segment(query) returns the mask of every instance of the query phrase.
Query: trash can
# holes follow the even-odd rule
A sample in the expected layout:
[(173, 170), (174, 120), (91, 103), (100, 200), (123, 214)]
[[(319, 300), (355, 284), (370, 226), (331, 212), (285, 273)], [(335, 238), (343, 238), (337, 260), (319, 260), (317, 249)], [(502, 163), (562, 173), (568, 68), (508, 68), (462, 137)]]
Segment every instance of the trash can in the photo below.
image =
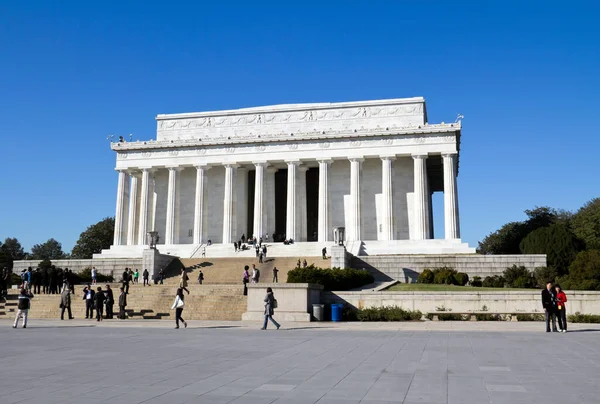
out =
[(323, 321), (324, 319), (324, 311), (325, 305), (323, 304), (313, 304), (313, 317), (314, 317), (316, 321)]
[(342, 312), (343, 304), (332, 304), (331, 307), (331, 320), (334, 322), (338, 322), (342, 321)]

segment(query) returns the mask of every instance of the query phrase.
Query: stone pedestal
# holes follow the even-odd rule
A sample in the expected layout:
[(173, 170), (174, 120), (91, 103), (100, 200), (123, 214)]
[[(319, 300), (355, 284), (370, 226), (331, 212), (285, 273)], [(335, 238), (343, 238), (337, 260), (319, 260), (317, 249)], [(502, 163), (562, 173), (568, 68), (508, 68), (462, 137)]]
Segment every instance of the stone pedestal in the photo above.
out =
[(289, 284), (269, 283), (261, 283), (259, 284), (249, 284), (248, 289), (247, 312), (242, 315), (242, 320), (247, 321), (264, 321), (264, 299), (266, 295), (266, 288), (271, 287), (278, 304), (278, 308), (274, 309), (274, 318), (279, 322), (311, 322), (312, 304), (320, 304), (323, 286), (316, 284), (294, 283)]
[(344, 246), (335, 245), (331, 247), (330, 246), (331, 264), (331, 268), (350, 268), (350, 258)]
[(161, 268), (165, 268), (175, 257), (161, 254), (157, 249), (147, 249), (142, 251), (142, 266), (141, 273), (145, 269), (149, 271), (150, 280), (154, 279), (154, 275), (158, 273)]

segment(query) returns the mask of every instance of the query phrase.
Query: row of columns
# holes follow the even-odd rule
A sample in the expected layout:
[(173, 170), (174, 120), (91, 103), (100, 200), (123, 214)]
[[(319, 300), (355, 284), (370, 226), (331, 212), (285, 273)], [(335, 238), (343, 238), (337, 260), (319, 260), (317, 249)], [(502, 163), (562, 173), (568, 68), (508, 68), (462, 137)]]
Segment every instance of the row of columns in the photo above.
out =
[[(119, 171), (115, 224), (114, 245), (122, 245), (126, 204), (129, 199), (126, 245), (145, 244), (146, 232), (150, 230), (150, 219), (154, 220), (154, 209), (150, 209), (151, 202), (155, 207), (156, 201), (151, 198), (150, 176), (154, 169), (146, 168), (142, 170), (138, 212), (138, 175), (131, 175), (125, 170)], [(287, 161), (287, 196), (286, 237), (301, 241), (306, 232), (306, 182), (300, 179), (305, 178), (307, 167), (301, 165), (299, 160)], [(274, 174), (276, 170), (268, 167), (268, 162), (254, 162), (256, 172), (255, 181), (253, 234), (258, 237), (264, 235), (269, 228), (274, 228), (275, 207), (274, 202)], [(427, 178), (426, 154), (413, 154), (414, 168), (413, 230), (412, 239), (421, 240), (429, 238), (429, 200)], [(456, 177), (456, 154), (443, 154), (445, 239), (460, 239)], [(360, 240), (362, 232), (361, 177), (363, 158), (350, 158), (350, 215), (349, 226), (346, 230), (347, 240)], [(381, 240), (394, 240), (393, 162), (396, 156), (381, 156), (382, 166), (382, 219)], [(236, 193), (237, 177), (237, 165), (228, 163), (225, 167), (225, 182), (223, 218), (223, 243), (230, 243), (237, 239), (236, 228), (237, 202)], [(318, 242), (331, 241), (329, 235), (331, 228), (330, 188), (329, 184), (331, 159), (319, 160), (318, 224)], [(193, 244), (205, 243), (204, 236), (206, 209), (206, 181), (209, 165), (196, 165), (196, 186), (194, 210)], [(169, 167), (166, 215), (165, 244), (174, 244), (178, 233), (178, 190), (180, 167)]]

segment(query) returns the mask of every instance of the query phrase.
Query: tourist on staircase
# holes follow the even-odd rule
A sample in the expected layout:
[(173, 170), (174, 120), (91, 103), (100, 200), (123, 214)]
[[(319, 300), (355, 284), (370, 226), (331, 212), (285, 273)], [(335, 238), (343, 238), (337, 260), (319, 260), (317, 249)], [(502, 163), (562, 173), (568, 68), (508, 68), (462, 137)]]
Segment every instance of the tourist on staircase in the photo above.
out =
[(247, 294), (247, 285), (250, 279), (250, 276), (248, 271), (249, 269), (250, 268), (246, 265), (244, 268), (243, 277), (242, 281), (244, 286), (244, 296), (248, 295)]
[(272, 282), (274, 283), (278, 283), (278, 273), (279, 271), (276, 266), (275, 268), (274, 266), (273, 271), (273, 278)]
[(143, 276), (143, 286), (145, 287), (146, 285), (150, 286), (149, 281), (149, 271), (146, 269), (144, 269)]
[(120, 288), (119, 305), (119, 319), (126, 319), (125, 309), (127, 305), (127, 296), (125, 292), (123, 287)]
[(63, 288), (63, 292), (61, 294), (61, 302), (60, 306), (61, 310), (61, 320), (64, 320), (64, 314), (66, 309), (68, 313), (68, 319), (73, 319), (71, 308), (71, 291), (68, 287), (64, 287), (66, 288)]
[(83, 289), (83, 298), (86, 302), (86, 314), (85, 318), (88, 319), (93, 319), (94, 299), (95, 293), (92, 288), (89, 284)]
[(125, 292), (125, 294), (128, 294), (129, 288), (129, 269), (127, 268), (126, 267), (122, 275), (122, 286)]
[(267, 289), (267, 293), (264, 299), (265, 304), (264, 319), (263, 327), (261, 329), (262, 331), (267, 329), (268, 320), (270, 320), (276, 327), (278, 331), (281, 325), (272, 317), (274, 314), (274, 309), (277, 308), (277, 301), (274, 297), (273, 293), (272, 288), (268, 287)]
[(28, 311), (30, 308), (30, 300), (34, 297), (32, 293), (24, 288), (22, 288), (19, 295), (18, 300), (17, 312), (15, 318), (13, 328), (17, 328), (19, 318), (23, 318), (23, 328), (26, 328), (27, 324), (28, 315)]
[(98, 287), (96, 293), (94, 297), (94, 301), (96, 310), (96, 318), (98, 322), (102, 321), (103, 319), (103, 315), (104, 303), (106, 299), (101, 287)]
[(105, 293), (106, 299), (105, 303), (106, 305), (106, 314), (105, 318), (109, 319), (113, 319), (113, 314), (114, 298), (113, 291), (110, 286), (111, 285), (107, 284)]
[(190, 293), (188, 289), (187, 290), (188, 282), (189, 278), (184, 267), (183, 269), (182, 267), (180, 279), (179, 288), (186, 291), (188, 294), (189, 295)]
[(201, 285), (203, 284), (204, 276), (202, 271), (200, 270), (199, 269), (198, 280), (199, 284)]
[[(260, 274), (260, 270), (258, 268), (257, 269), (253, 263), (252, 265), (252, 269), (253, 267), (252, 274), (252, 283), (259, 283)], [(259, 262), (261, 262), (260, 260)]]
[(139, 284), (139, 271), (136, 267), (133, 277), (133, 283), (135, 284)]
[(187, 328), (187, 323), (181, 316), (183, 311), (184, 305), (184, 301), (183, 288), (179, 288), (176, 295), (175, 300), (171, 308), (176, 310), (176, 327), (174, 328), (178, 329), (179, 327), (179, 321), (181, 320), (183, 323), (185, 328)]

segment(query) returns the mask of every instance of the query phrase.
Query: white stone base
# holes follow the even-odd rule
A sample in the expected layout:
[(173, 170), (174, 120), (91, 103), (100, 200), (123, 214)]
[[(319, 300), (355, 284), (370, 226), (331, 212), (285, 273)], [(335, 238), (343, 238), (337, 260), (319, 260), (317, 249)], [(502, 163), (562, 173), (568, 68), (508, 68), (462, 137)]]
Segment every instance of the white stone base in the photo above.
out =
[(353, 255), (363, 256), (372, 255), (386, 255), (409, 254), (475, 254), (475, 248), (471, 248), (467, 243), (463, 243), (460, 239), (430, 239), (428, 240), (404, 240), (382, 241), (363, 241), (358, 254), (348, 249)]

